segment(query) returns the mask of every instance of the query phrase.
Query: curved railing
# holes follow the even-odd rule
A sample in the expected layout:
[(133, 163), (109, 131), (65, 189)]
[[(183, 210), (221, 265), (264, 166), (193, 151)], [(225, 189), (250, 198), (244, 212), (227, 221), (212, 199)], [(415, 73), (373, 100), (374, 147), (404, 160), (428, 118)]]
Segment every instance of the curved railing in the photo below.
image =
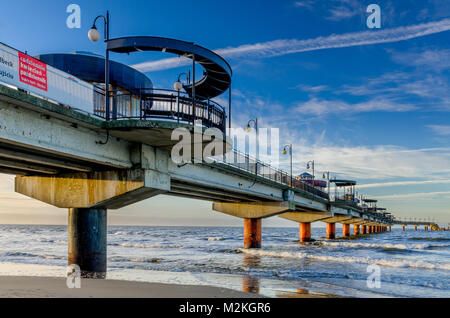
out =
[[(130, 119), (138, 119), (142, 120), (151, 119), (161, 119), (179, 122), (192, 123), (201, 120), (203, 126), (218, 128), (223, 132), (225, 131), (226, 119), (226, 113), (224, 108), (215, 102), (210, 100), (206, 100), (192, 99), (187, 93), (170, 90), (150, 88), (152, 89), (135, 89), (131, 91), (118, 90), (110, 92), (111, 104), (111, 117), (113, 120)], [(105, 97), (103, 89), (96, 89), (94, 99), (94, 111), (95, 115), (105, 118), (106, 113), (105, 104)]]

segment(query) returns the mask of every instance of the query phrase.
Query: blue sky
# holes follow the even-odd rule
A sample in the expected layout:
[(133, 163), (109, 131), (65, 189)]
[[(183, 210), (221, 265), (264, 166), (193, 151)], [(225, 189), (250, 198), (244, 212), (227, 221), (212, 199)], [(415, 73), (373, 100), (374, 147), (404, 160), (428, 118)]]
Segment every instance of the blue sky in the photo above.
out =
[[(0, 41), (33, 55), (59, 52), (88, 51), (103, 54), (104, 44), (90, 42), (87, 37), (93, 18), (109, 9), (112, 15), (111, 36), (116, 37), (131, 35), (148, 35), (169, 37), (190, 41), (217, 51), (227, 58), (233, 69), (233, 126), (244, 127), (249, 118), (258, 117), (264, 127), (280, 128), (281, 144), (294, 143), (294, 173), (303, 173), (307, 161), (314, 159), (319, 172), (331, 170), (336, 176), (358, 179), (361, 193), (380, 198), (380, 205), (387, 208), (400, 217), (433, 217), (446, 223), (450, 222), (450, 3), (446, 1), (392, 1), (370, 0), (321, 1), (317, 0), (290, 1), (31, 1), (19, 0), (2, 4), (2, 18), (0, 22)], [(240, 225), (241, 221), (212, 212), (209, 203), (177, 199), (160, 196), (115, 212), (111, 220), (118, 223), (165, 224), (221, 224)], [(16, 223), (23, 219), (54, 223), (65, 222), (66, 213), (14, 194), (12, 177), (2, 176), (0, 222)], [(189, 66), (163, 69), (161, 61), (173, 57), (159, 53), (144, 53), (127, 56), (113, 55), (114, 59), (146, 71), (157, 87), (170, 88), (180, 72), (188, 70)], [(75, 2), (81, 7), (82, 29), (66, 28), (66, 6)], [(381, 7), (381, 29), (368, 29), (366, 25), (366, 8), (372, 2)], [(297, 225), (275, 218), (265, 221), (268, 225)], [(287, 170), (288, 158), (283, 158), (282, 167)]]

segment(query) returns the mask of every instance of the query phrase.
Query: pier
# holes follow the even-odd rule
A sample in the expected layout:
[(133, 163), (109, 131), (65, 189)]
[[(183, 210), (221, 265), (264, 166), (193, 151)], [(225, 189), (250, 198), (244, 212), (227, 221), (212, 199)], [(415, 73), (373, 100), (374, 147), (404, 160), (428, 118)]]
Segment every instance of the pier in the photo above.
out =
[[(151, 80), (141, 73), (125, 65), (110, 61), (109, 89), (97, 83), (103, 83), (105, 60), (101, 57), (82, 54), (50, 54), (26, 58), (31, 64), (45, 69), (45, 81), (48, 85), (47, 89), (20, 81), (15, 76), (22, 53), (0, 43), (0, 54), (5, 61), (11, 61), (10, 66), (0, 66), (14, 78), (0, 78), (0, 173), (15, 174), (15, 192), (68, 211), (69, 241), (68, 263), (80, 265), (83, 277), (105, 278), (107, 266), (107, 213), (160, 194), (210, 201), (214, 211), (243, 219), (244, 248), (261, 248), (261, 219), (271, 217), (280, 217), (299, 224), (299, 242), (311, 241), (311, 223), (326, 222), (328, 240), (337, 238), (336, 223), (343, 224), (343, 238), (353, 235), (366, 235), (390, 231), (392, 225), (414, 225), (396, 220), (392, 214), (376, 206), (377, 200), (358, 196), (355, 191), (357, 181), (327, 178), (326, 184), (327, 190), (312, 181), (294, 177), (290, 174), (235, 150), (226, 136), (231, 122), (231, 89), (232, 69), (224, 59), (206, 48), (179, 40), (152, 37), (115, 38), (107, 42), (107, 50), (118, 53), (131, 53), (145, 51), (161, 51), (187, 57), (193, 61), (192, 81), (183, 84), (178, 80), (174, 85), (175, 90), (154, 88)], [(213, 129), (222, 135), (215, 150), (213, 161), (195, 157), (194, 162), (174, 162), (171, 152), (178, 142), (171, 139), (172, 132), (179, 127), (195, 135), (188, 145), (202, 150), (208, 147), (210, 140), (195, 139)], [(229, 109), (211, 100), (229, 91)], [(195, 80), (195, 64), (203, 66), (205, 70), (202, 79)], [(434, 228), (437, 224), (419, 224)], [(335, 194), (329, 193), (333, 185)]]

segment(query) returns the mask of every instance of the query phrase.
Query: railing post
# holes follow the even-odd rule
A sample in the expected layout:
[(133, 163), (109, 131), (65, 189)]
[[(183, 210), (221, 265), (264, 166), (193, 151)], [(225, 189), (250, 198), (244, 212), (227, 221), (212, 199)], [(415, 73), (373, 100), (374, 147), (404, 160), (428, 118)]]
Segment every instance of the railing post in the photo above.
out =
[(195, 82), (195, 68), (196, 58), (194, 53), (193, 55), (193, 71), (192, 76), (193, 74), (192, 89), (192, 108), (193, 123), (195, 126), (196, 112), (196, 104), (195, 106), (196, 101)]
[(177, 121), (179, 124), (180, 120), (180, 91), (178, 91), (177, 102)]
[(208, 96), (207, 102), (207, 106), (208, 122), (211, 127), (210, 114), (210, 100)]

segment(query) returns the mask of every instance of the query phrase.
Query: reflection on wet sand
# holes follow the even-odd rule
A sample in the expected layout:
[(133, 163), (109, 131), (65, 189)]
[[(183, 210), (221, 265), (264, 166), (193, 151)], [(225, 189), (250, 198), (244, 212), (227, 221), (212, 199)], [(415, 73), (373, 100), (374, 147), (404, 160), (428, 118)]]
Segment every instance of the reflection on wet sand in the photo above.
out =
[(242, 291), (252, 293), (259, 293), (259, 279), (255, 277), (253, 277), (249, 275), (244, 275), (243, 278), (242, 287)]
[[(244, 275), (243, 278), (242, 286), (242, 290), (245, 292), (255, 293), (259, 293), (259, 278), (248, 275)], [(261, 258), (258, 256), (252, 255), (248, 255), (244, 254), (243, 257), (243, 265), (244, 267), (255, 268), (260, 266)]]

